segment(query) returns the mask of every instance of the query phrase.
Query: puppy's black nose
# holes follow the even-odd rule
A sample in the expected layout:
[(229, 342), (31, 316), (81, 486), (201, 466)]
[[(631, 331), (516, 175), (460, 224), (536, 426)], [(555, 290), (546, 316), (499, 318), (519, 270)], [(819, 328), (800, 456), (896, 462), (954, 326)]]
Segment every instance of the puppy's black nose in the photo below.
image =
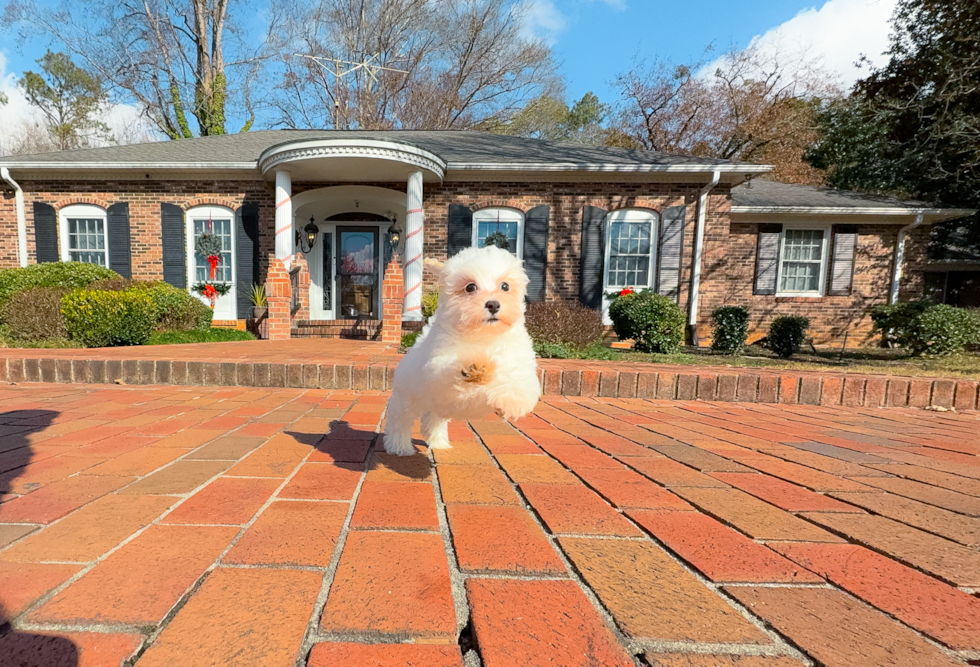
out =
[(485, 307), (491, 314), (495, 315), (500, 309), (500, 303), (495, 300), (490, 300), (485, 303)]

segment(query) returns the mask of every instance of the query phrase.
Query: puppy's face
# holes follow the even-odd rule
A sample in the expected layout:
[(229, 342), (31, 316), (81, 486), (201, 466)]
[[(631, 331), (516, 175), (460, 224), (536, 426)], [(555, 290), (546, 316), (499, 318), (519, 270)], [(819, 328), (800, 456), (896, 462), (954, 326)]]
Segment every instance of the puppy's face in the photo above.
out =
[(438, 268), (442, 285), (438, 308), (438, 317), (447, 319), (457, 331), (465, 335), (498, 335), (508, 330), (523, 319), (525, 307), (524, 301), (528, 279), (518, 259), (506, 251), (494, 247), (478, 249), (474, 248), (463, 251)]

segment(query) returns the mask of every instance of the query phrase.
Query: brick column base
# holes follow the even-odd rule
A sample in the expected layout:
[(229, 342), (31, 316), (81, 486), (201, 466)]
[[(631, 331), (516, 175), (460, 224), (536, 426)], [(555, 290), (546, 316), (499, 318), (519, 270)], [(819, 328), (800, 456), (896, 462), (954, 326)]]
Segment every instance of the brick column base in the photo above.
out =
[(404, 282), (400, 259), (397, 253), (394, 253), (385, 270), (382, 286), (382, 341), (387, 343), (396, 344), (400, 343), (402, 330), (402, 314), (404, 295)]
[(291, 338), (291, 316), (290, 311), (291, 293), (290, 276), (282, 260), (275, 259), (271, 261), (267, 276), (266, 291), (268, 306), (268, 340), (285, 340)]

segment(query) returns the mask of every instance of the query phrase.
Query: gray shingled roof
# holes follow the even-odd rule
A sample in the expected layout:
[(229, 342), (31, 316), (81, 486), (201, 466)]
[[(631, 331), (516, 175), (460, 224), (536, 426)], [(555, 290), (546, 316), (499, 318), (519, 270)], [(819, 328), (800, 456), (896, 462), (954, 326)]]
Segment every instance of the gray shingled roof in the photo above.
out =
[[(434, 153), (448, 163), (451, 169), (453, 164), (537, 164), (544, 163), (634, 165), (692, 165), (705, 166), (738, 164), (731, 161), (673, 155), (658, 152), (619, 148), (586, 146), (468, 131), (337, 131), (315, 130), (265, 130), (239, 134), (132, 145), (77, 150), (0, 158), (0, 165), (20, 165), (67, 164), (71, 165), (137, 163), (148, 166), (165, 163), (200, 163), (237, 165), (256, 162), (263, 151), (273, 146), (289, 142), (317, 139), (373, 139), (405, 143)], [(755, 170), (759, 165), (745, 165)]]
[(852, 209), (907, 209), (911, 211), (919, 209), (931, 209), (936, 207), (927, 203), (915, 201), (905, 201), (894, 198), (823, 187), (789, 184), (767, 180), (757, 179), (735, 187), (732, 192), (732, 207), (771, 208), (783, 208), (808, 207)]

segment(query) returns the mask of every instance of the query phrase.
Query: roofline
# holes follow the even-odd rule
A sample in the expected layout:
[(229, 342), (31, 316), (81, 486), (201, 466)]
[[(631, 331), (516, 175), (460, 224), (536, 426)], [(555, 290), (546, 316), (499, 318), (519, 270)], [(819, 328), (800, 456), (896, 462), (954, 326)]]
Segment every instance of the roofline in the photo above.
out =
[(120, 169), (146, 170), (175, 169), (220, 170), (257, 170), (257, 162), (110, 162), (71, 162), (63, 161), (25, 162), (5, 161), (0, 160), (0, 165), (12, 169), (41, 169), (68, 170), (72, 169), (83, 170), (97, 169), (101, 170)]
[(730, 213), (761, 214), (793, 214), (816, 215), (871, 215), (906, 216), (919, 214), (952, 218), (973, 215), (977, 211), (970, 209), (915, 207), (893, 207), (889, 208), (863, 207), (821, 207), (799, 206), (747, 206), (733, 205)]

